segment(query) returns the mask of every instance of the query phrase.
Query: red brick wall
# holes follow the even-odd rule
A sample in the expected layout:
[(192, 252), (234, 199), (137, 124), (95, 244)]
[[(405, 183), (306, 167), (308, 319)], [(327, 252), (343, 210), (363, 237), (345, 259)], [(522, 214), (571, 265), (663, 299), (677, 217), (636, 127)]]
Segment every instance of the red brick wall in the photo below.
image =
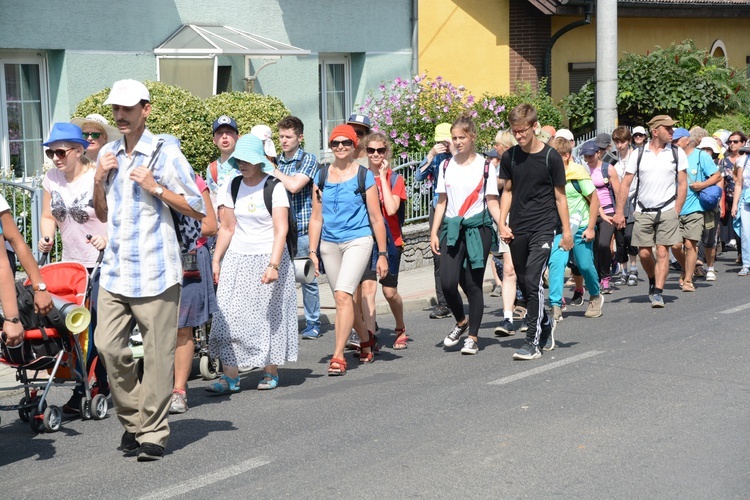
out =
[(509, 10), (510, 44), (510, 92), (516, 92), (518, 82), (530, 82), (535, 90), (538, 86), (538, 79), (544, 75), (544, 57), (551, 33), (551, 18), (544, 15), (526, 0), (510, 0)]

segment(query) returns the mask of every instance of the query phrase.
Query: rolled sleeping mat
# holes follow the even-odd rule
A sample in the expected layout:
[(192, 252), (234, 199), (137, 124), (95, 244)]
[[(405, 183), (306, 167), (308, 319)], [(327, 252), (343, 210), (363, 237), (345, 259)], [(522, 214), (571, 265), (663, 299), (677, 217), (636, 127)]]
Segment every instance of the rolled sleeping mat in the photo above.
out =
[(300, 258), (294, 260), (295, 275), (295, 279), (297, 283), (301, 283), (306, 284), (312, 283), (315, 279), (315, 270), (311, 259), (307, 258)]
[(87, 329), (91, 320), (91, 313), (87, 308), (67, 301), (54, 294), (49, 294), (51, 295), (54, 307), (58, 310), (64, 319), (66, 328), (73, 334), (79, 334)]

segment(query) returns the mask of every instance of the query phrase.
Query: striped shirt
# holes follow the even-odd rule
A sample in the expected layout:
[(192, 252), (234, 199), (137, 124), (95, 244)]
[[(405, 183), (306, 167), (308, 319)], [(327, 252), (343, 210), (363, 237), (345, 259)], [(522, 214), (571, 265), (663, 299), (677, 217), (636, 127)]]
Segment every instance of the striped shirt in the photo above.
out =
[[(130, 159), (126, 154), (124, 140), (115, 141), (103, 146), (99, 159), (110, 151), (117, 157), (118, 169), (111, 172), (105, 188), (108, 211), (107, 235), (108, 241), (101, 269), (101, 286), (110, 292), (130, 297), (152, 297), (160, 294), (175, 284), (182, 282), (182, 262), (170, 208), (158, 198), (143, 189), (128, 176), (137, 166), (148, 166), (157, 138), (146, 129), (135, 147)], [(201, 195), (195, 183), (193, 170), (176, 143), (167, 141), (163, 146), (151, 169), (156, 182), (173, 192), (185, 196), (192, 209), (205, 214), (205, 209)]]

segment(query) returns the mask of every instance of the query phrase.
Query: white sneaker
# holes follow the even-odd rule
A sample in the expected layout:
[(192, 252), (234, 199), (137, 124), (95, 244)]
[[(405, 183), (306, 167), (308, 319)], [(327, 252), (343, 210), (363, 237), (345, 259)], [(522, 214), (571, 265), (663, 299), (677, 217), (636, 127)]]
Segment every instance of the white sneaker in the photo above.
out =
[(359, 349), (360, 347), (360, 340), (359, 336), (354, 329), (352, 331), (348, 340), (345, 346), (345, 348), (350, 349)]
[(716, 281), (716, 274), (714, 270), (708, 270), (706, 273), (706, 281)]
[(466, 338), (464, 341), (464, 345), (460, 352), (463, 354), (474, 355), (478, 353), (479, 349), (478, 344), (474, 340), (470, 338)]

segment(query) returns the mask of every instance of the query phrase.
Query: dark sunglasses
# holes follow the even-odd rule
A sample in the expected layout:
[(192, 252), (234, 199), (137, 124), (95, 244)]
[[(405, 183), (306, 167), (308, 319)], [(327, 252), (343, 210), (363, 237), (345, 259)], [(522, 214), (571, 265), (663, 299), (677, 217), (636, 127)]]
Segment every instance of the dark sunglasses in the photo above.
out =
[(65, 158), (68, 152), (74, 149), (75, 148), (71, 148), (69, 149), (61, 149), (53, 150), (49, 149), (45, 151), (46, 156), (50, 159), (52, 159), (55, 155), (58, 159), (62, 159)]
[(360, 129), (355, 129), (355, 132), (358, 137), (363, 137), (367, 134), (366, 133), (364, 130)]
[(347, 139), (345, 140), (340, 140), (342, 141), (335, 140), (331, 140), (329, 144), (332, 149), (336, 148), (340, 146), (348, 147), (352, 147), (354, 143), (351, 139)]
[(93, 138), (94, 139), (99, 139), (103, 134), (99, 132), (83, 132), (83, 138), (86, 139), (89, 137)]
[(729, 139), (731, 140), (727, 140), (727, 144), (738, 144), (742, 141), (738, 140), (733, 140)]
[(385, 154), (387, 149), (384, 147), (379, 148), (375, 148), (367, 147), (366, 150), (367, 154), (373, 154), (378, 153), (379, 155), (383, 155)]

